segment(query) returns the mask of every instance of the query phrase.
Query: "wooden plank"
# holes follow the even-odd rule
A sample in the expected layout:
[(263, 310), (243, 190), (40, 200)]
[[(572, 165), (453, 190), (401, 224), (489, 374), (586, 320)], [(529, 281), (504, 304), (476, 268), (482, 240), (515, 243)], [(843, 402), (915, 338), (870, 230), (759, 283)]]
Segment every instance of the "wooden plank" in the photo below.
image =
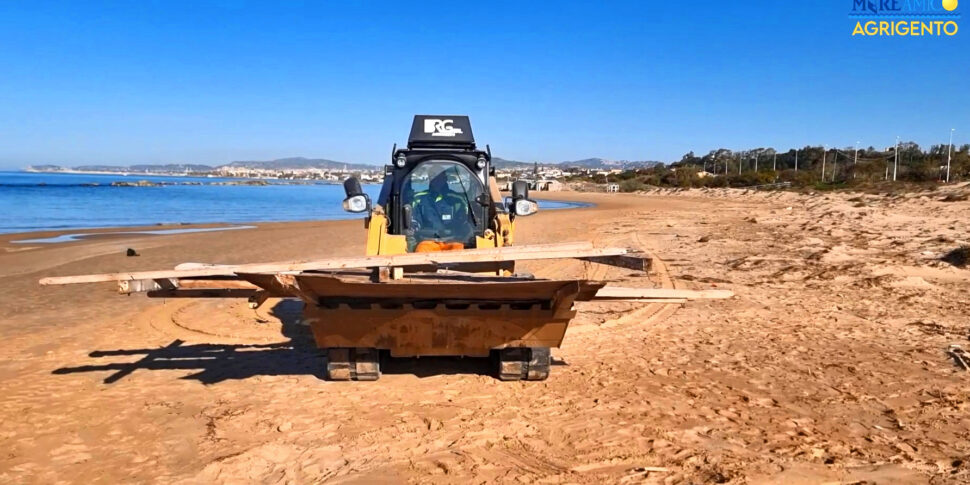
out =
[(569, 244), (569, 249), (563, 249), (557, 245), (523, 246), (448, 251), (429, 253), (417, 253), (356, 257), (343, 257), (327, 258), (313, 261), (262, 263), (227, 266), (205, 267), (187, 270), (172, 270), (51, 277), (41, 279), (39, 284), (48, 285), (89, 283), (128, 280), (214, 276), (230, 276), (237, 273), (275, 273), (297, 271), (406, 266), (423, 266), (427, 265), (440, 266), (457, 263), (558, 259), (625, 255), (628, 250), (621, 248), (608, 248), (574, 249), (575, 244)]
[(650, 270), (652, 265), (652, 259), (647, 255), (639, 253), (632, 253), (630, 254), (611, 256), (603, 256), (578, 258), (586, 261), (629, 269), (633, 270), (646, 272)]
[(701, 299), (725, 299), (734, 296), (734, 293), (728, 290), (686, 290), (654, 288), (636, 288), (607, 286), (600, 289), (595, 296), (595, 300), (658, 299), (684, 299), (688, 300)]
[(232, 278), (207, 278), (203, 279), (191, 278), (182, 278), (178, 280), (178, 289), (208, 289), (212, 288), (227, 289), (259, 289), (257, 285), (236, 277)]
[[(156, 290), (164, 288), (156, 279), (140, 279), (136, 280), (118, 280), (118, 292), (122, 294), (126, 294)], [(173, 280), (169, 280), (171, 284)]]
[(258, 290), (244, 289), (234, 289), (226, 288), (224, 289), (164, 289), (148, 291), (147, 296), (151, 298), (246, 298), (250, 298), (254, 296)]
[(570, 280), (512, 280), (505, 282), (458, 283), (454, 282), (426, 283), (406, 283), (390, 282), (377, 284), (368, 282), (348, 282), (335, 277), (324, 275), (302, 274), (293, 276), (297, 287), (312, 300), (342, 299), (360, 301), (374, 301), (451, 300), (474, 301), (528, 301), (553, 299), (556, 292), (567, 286), (576, 288), (569, 293), (579, 300), (592, 298), (605, 283)]
[(272, 296), (280, 297), (299, 296), (291, 291), (281, 280), (292, 277), (289, 275), (250, 273), (240, 273), (239, 276), (256, 286), (266, 291)]
[(628, 303), (647, 304), (651, 303), (672, 304), (681, 304), (686, 303), (691, 300), (684, 299), (662, 298), (644, 298), (636, 299), (638, 298), (618, 299), (598, 299), (594, 298), (591, 302), (608, 303)]
[(191, 262), (186, 262), (175, 266), (174, 270), (188, 270), (204, 268), (223, 267), (230, 266), (234, 265), (216, 264), (205, 263)]
[[(593, 248), (592, 242), (588, 241), (579, 241), (574, 242), (539, 244), (516, 246), (508, 247), (521, 252), (529, 252), (534, 251), (538, 252), (550, 250), (567, 250), (571, 249), (578, 250), (588, 250)], [(217, 268), (230, 269), (239, 265), (221, 264), (216, 264), (193, 262), (187, 262), (177, 265), (174, 269), (180, 271), (185, 270), (212, 269)], [(490, 247), (474, 251), (484, 251), (486, 249), (501, 249), (499, 248)], [(426, 255), (432, 253), (422, 253)]]

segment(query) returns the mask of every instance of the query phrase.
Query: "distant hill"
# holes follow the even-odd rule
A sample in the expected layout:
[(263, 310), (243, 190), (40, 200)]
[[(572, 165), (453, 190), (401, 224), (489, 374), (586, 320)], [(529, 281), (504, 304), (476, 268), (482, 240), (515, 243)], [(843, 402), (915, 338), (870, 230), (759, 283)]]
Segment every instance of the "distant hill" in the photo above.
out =
[[(533, 162), (524, 162), (508, 160), (492, 156), (492, 162), (493, 166), (498, 169), (515, 170), (521, 170), (531, 168), (535, 165)], [(540, 166), (547, 165), (541, 163)]]

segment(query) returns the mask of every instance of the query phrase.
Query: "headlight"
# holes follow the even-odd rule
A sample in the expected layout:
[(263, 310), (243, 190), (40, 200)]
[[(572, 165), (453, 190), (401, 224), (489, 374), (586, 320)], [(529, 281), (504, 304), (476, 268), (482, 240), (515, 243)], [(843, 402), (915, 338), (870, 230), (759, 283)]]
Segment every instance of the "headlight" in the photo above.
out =
[(394, 162), (395, 166), (399, 168), (403, 168), (406, 164), (406, 158), (402, 155), (401, 155), (396, 158)]
[(476, 165), (478, 169), (484, 169), (486, 165), (486, 161), (485, 157), (481, 156), (479, 156), (477, 160)]
[(369, 208), (369, 201), (366, 195), (357, 195), (348, 198), (343, 201), (343, 209), (348, 212), (357, 213), (366, 212)]
[(520, 199), (514, 203), (515, 214), (518, 216), (526, 216), (534, 214), (538, 211), (538, 205), (536, 202), (526, 199)]

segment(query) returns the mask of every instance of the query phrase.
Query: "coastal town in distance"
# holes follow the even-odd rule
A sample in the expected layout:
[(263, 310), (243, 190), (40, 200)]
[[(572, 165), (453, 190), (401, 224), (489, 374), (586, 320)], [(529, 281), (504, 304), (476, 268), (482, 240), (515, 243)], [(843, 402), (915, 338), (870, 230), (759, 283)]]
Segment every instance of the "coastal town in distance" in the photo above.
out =
[[(331, 160), (294, 157), (267, 161), (243, 161), (214, 166), (195, 164), (147, 164), (126, 166), (90, 165), (67, 167), (56, 165), (37, 165), (25, 167), (24, 171), (36, 173), (104, 174), (134, 176), (176, 176), (251, 179), (234, 182), (219, 182), (219, 184), (244, 185), (267, 185), (269, 180), (279, 183), (308, 183), (339, 184), (350, 176), (355, 176), (363, 183), (382, 183), (384, 175), (384, 166), (376, 165), (345, 163)], [(558, 191), (563, 189), (563, 181), (567, 178), (589, 179), (619, 174), (625, 171), (659, 166), (661, 162), (639, 161), (614, 161), (597, 158), (549, 164), (532, 163), (504, 160), (495, 156), (495, 178), (506, 191), (513, 180), (527, 179), (534, 190)], [(139, 181), (112, 183), (121, 186), (153, 186), (161, 182)], [(196, 184), (201, 182), (186, 182)]]

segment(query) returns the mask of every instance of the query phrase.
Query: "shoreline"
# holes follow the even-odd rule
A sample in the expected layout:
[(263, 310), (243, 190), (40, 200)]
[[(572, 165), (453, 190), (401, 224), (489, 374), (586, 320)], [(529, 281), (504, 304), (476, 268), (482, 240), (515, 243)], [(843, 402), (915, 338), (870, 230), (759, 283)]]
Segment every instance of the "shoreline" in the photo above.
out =
[[(13, 232), (0, 232), (0, 245), (21, 249), (26, 244), (69, 244), (98, 239), (105, 239), (125, 235), (133, 237), (150, 237), (220, 231), (245, 226), (255, 228), (281, 224), (289, 225), (310, 224), (320, 224), (363, 220), (363, 215), (343, 218), (276, 221), (233, 221), (211, 222), (180, 222), (145, 224), (127, 226), (69, 227)], [(556, 192), (557, 197), (531, 196), (540, 203), (540, 215), (542, 201), (569, 204), (569, 206), (550, 209), (545, 211), (563, 211), (594, 208), (599, 204), (591, 200), (598, 192)], [(39, 239), (51, 239), (77, 234), (79, 237), (62, 241), (35, 241)], [(176, 231), (185, 230), (166, 234), (151, 234), (158, 231)]]
[[(7, 245), (68, 243), (109, 237), (114, 234), (127, 234), (133, 237), (139, 237), (177, 234), (182, 233), (207, 232), (218, 231), (243, 226), (258, 228), (268, 225), (283, 224), (311, 224), (358, 220), (363, 220), (361, 215), (342, 218), (268, 221), (250, 221), (192, 222), (159, 223), (125, 226), (76, 227), (50, 228), (13, 232), (0, 232), (0, 244)], [(542, 201), (562, 203), (570, 206), (548, 209), (546, 211), (560, 211), (592, 208), (597, 206), (595, 202), (580, 199), (588, 198), (583, 196), (576, 198), (569, 195), (563, 198), (542, 197), (533, 195), (532, 198), (540, 203), (540, 215)], [(63, 241), (32, 241), (36, 239), (49, 239), (71, 235), (76, 233), (79, 237)], [(157, 231), (174, 231), (180, 229), (186, 230), (169, 234), (150, 234)], [(597, 194), (590, 192), (559, 192), (556, 194)], [(195, 231), (197, 229), (208, 231)], [(19, 240), (31, 240), (23, 242)]]

